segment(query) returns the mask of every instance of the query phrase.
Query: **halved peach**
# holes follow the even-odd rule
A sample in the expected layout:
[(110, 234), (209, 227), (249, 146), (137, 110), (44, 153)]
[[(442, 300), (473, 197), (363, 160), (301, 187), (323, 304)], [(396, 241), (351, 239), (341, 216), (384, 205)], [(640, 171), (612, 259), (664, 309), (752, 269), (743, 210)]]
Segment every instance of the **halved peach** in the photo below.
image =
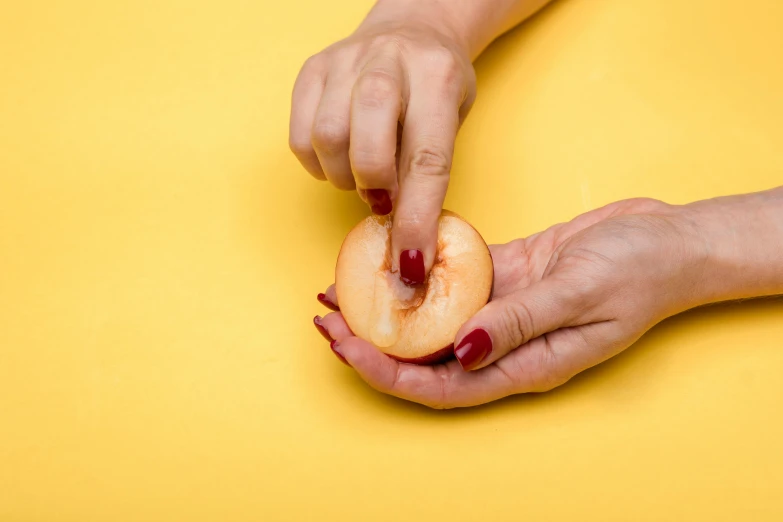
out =
[(487, 245), (479, 233), (461, 217), (449, 211), (443, 211), (438, 223), (438, 242), (435, 262), (424, 284), (414, 287), (408, 286), (400, 280), (398, 262), (391, 257), (391, 218), (387, 216), (370, 216), (359, 223), (345, 238), (337, 261), (336, 272), (336, 290), (342, 314), (355, 335), (373, 344), (386, 354), (402, 361), (420, 364), (434, 364), (453, 356), (453, 344), (456, 333), (465, 322), (488, 302), (493, 282), (493, 264)]

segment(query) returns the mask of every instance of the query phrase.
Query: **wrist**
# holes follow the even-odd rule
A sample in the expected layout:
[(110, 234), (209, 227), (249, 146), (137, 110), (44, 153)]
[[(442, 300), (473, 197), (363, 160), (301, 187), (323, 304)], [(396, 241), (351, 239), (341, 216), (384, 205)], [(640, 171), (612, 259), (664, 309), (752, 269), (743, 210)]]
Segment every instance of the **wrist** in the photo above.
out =
[(783, 294), (783, 187), (765, 192), (706, 200), (675, 208), (689, 230), (689, 237), (696, 253), (697, 281), (695, 296), (695, 306), (723, 301)]

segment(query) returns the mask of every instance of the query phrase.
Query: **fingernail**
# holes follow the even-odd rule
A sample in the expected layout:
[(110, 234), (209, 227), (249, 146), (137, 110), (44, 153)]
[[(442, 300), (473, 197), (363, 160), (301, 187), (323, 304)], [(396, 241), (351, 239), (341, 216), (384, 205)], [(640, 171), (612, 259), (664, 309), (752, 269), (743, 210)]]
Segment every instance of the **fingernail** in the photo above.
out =
[(416, 285), (424, 283), (426, 277), (423, 254), (418, 250), (406, 250), (401, 252), (400, 257), (400, 276), (403, 282), (409, 285)]
[(346, 359), (339, 350), (339, 342), (338, 344), (336, 340), (332, 340), (330, 344), (330, 347), (334, 353), (338, 358), (341, 361), (348, 366), (351, 367), (351, 366)]
[(313, 322), (315, 326), (318, 331), (325, 339), (331, 343), (333, 340), (326, 329), (322, 324), (322, 318), (319, 316), (314, 316)]
[(339, 311), (340, 309), (336, 304), (330, 301), (324, 293), (319, 293), (317, 296), (317, 300), (323, 305), (329, 309), (333, 311)]
[(366, 196), (373, 212), (378, 215), (387, 215), (391, 213), (392, 209), (392, 203), (388, 192), (383, 189), (368, 189), (366, 192)]
[(472, 331), (467, 335), (463, 339), (455, 349), (455, 356), (465, 371), (471, 370), (478, 366), (492, 351), (492, 342), (490, 336), (484, 329), (479, 328)]

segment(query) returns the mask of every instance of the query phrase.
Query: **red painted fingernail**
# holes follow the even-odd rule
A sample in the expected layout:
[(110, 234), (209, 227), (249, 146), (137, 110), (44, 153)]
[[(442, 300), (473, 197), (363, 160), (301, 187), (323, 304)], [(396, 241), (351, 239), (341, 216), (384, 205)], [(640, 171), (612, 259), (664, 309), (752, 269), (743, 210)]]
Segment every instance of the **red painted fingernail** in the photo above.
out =
[(423, 254), (418, 250), (406, 250), (401, 252), (400, 257), (400, 276), (403, 282), (409, 285), (416, 285), (424, 283), (426, 277)]
[(387, 215), (391, 213), (392, 209), (392, 203), (388, 192), (383, 189), (368, 189), (366, 192), (366, 196), (373, 212), (378, 215)]
[(318, 331), (325, 339), (331, 343), (333, 340), (326, 329), (322, 324), (322, 318), (319, 316), (314, 316), (313, 322), (315, 326)]
[(492, 342), (490, 336), (484, 329), (479, 328), (472, 331), (467, 335), (463, 339), (455, 349), (455, 355), (464, 370), (468, 371), (478, 366), (492, 351)]
[(319, 293), (317, 296), (317, 300), (323, 305), (329, 309), (333, 311), (338, 311), (341, 309), (336, 304), (330, 301), (324, 293)]
[(338, 358), (340, 360), (345, 364), (350, 367), (352, 367), (351, 366), (342, 354), (340, 353), (339, 348), (339, 343), (335, 340), (334, 340), (330, 343), (330, 347), (334, 353)]

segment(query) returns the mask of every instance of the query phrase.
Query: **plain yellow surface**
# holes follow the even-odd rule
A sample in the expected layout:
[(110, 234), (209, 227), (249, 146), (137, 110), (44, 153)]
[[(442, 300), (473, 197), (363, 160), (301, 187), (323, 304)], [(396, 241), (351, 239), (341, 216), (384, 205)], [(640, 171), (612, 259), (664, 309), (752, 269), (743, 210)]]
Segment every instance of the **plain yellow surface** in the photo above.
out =
[[(323, 312), (313, 297), (330, 283), (341, 238), (367, 212), (356, 197), (311, 180), (287, 149), (288, 94), (303, 59), (351, 31), (371, 4), (366, 0), (83, 1), (4, 2), (0, 24), (0, 522), (426, 520), (430, 521), (521, 520), (542, 521), (783, 520), (783, 378), (783, 302), (772, 300), (714, 307), (668, 320), (624, 354), (549, 394), (514, 398), (470, 411), (435, 412), (376, 394), (337, 361), (311, 324), (312, 315)], [(783, 4), (778, 0), (564, 0), (492, 47), (478, 62), (479, 99), (459, 138), (448, 206), (470, 220), (490, 242), (508, 241), (617, 199), (647, 195), (676, 203), (783, 184)]]

